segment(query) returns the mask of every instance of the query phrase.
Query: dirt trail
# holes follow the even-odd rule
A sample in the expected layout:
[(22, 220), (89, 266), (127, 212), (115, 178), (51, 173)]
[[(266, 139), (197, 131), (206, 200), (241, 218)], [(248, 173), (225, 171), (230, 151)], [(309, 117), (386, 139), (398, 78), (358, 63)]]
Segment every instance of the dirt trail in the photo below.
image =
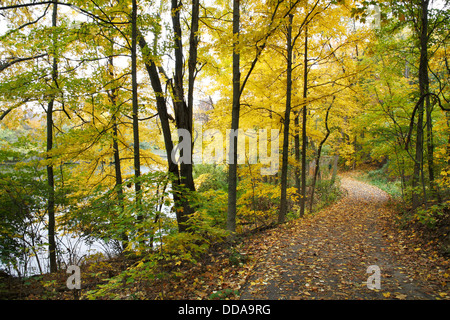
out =
[[(380, 213), (384, 210), (389, 198), (386, 193), (377, 188), (345, 176), (342, 180), (342, 186), (347, 192), (347, 196), (338, 202), (313, 216), (302, 219), (295, 225), (274, 232), (282, 232), (273, 243), (265, 256), (256, 266), (253, 274), (247, 281), (241, 292), (241, 299), (395, 299), (433, 299), (417, 281), (413, 279), (405, 266), (396, 261), (389, 247), (388, 236), (381, 227)], [(367, 281), (370, 275), (366, 269), (373, 264), (380, 268), (380, 290), (372, 290), (367, 287)]]

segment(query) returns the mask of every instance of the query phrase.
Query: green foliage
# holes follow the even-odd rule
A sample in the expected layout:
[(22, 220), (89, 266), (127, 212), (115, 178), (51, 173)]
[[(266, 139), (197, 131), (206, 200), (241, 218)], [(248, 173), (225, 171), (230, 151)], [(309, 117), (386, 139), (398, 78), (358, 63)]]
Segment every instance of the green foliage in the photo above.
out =
[(433, 229), (440, 225), (444, 225), (448, 223), (450, 210), (450, 201), (447, 202), (435, 204), (428, 207), (422, 207), (418, 209), (413, 218), (429, 228)]
[[(379, 187), (397, 199), (402, 198), (404, 206), (411, 206), (413, 194), (429, 207), (436, 201), (442, 202), (449, 198), (448, 185), (442, 185), (448, 165), (448, 112), (441, 110), (449, 88), (442, 86), (448, 74), (445, 69), (448, 60), (446, 51), (440, 49), (449, 42), (439, 27), (430, 31), (427, 41), (428, 52), (427, 59), (429, 82), (426, 90), (432, 94), (430, 100), (424, 99), (423, 112), (423, 136), (418, 134), (417, 124), (419, 116), (420, 87), (425, 79), (419, 79), (419, 66), (421, 58), (420, 45), (420, 28), (413, 27), (412, 21), (416, 20), (422, 9), (419, 1), (406, 4), (392, 3), (391, 7), (382, 9), (393, 15), (391, 20), (384, 21), (371, 42), (365, 55), (360, 61), (361, 66), (367, 67), (357, 83), (362, 89), (357, 99), (367, 111), (360, 112), (354, 119), (354, 129), (362, 134), (358, 138), (360, 146), (358, 152), (364, 162), (381, 163), (387, 161), (388, 165), (382, 169), (370, 172), (364, 179)], [(429, 8), (428, 17), (430, 25), (435, 25), (448, 18), (447, 10)], [(419, 215), (421, 222), (433, 224), (431, 215), (421, 211)], [(420, 155), (423, 160), (416, 166), (415, 160)], [(413, 178), (414, 173), (419, 177)]]
[(101, 285), (95, 289), (87, 292), (86, 296), (88, 299), (107, 298), (119, 298), (117, 292), (122, 291), (126, 288), (136, 286), (142, 282), (158, 279), (163, 280), (172, 277), (182, 276), (181, 272), (177, 270), (177, 266), (187, 266), (198, 263), (198, 259), (208, 251), (212, 245), (222, 241), (227, 237), (228, 233), (223, 229), (212, 226), (210, 222), (210, 217), (197, 212), (190, 217), (189, 222), (190, 227), (187, 232), (176, 232), (160, 234), (160, 241), (156, 247), (140, 247), (138, 262), (116, 276), (108, 280), (107, 284)]
[[(206, 196), (201, 193), (198, 195), (189, 193), (183, 188), (178, 189), (180, 196), (187, 197), (192, 205), (198, 204), (199, 209), (190, 216), (187, 223), (189, 226), (187, 232), (177, 232), (175, 217), (167, 209), (173, 205), (166, 187), (169, 181), (167, 174), (154, 172), (144, 175), (140, 179), (143, 191), (141, 205), (136, 205), (135, 201), (125, 201), (123, 211), (116, 206), (115, 189), (106, 192), (100, 193), (79, 210), (91, 210), (87, 216), (88, 220), (78, 220), (79, 214), (72, 215), (72, 219), (78, 223), (74, 229), (83, 229), (91, 237), (97, 237), (105, 241), (111, 239), (118, 241), (123, 241), (123, 231), (126, 231), (127, 239), (126, 255), (139, 258), (135, 264), (111, 279), (105, 284), (87, 293), (86, 297), (90, 299), (103, 298), (117, 298), (117, 291), (125, 288), (134, 286), (138, 283), (157, 279), (161, 279), (181, 275), (176, 266), (196, 264), (199, 258), (207, 252), (211, 246), (224, 240), (228, 234), (219, 224), (211, 208), (200, 206)], [(137, 213), (141, 213), (142, 220), (137, 219)], [(166, 210), (162, 210), (162, 206), (166, 206)]]
[(198, 164), (194, 166), (194, 171), (193, 173), (197, 192), (195, 201), (197, 208), (196, 218), (202, 216), (201, 221), (208, 221), (209, 225), (215, 228), (226, 229), (226, 224), (227, 202), (228, 197), (227, 190), (227, 173), (222, 166), (219, 166), (211, 164)]
[(247, 262), (249, 258), (248, 257), (247, 255), (243, 254), (237, 250), (233, 247), (230, 248), (230, 253), (228, 258), (231, 265), (236, 266), (241, 266)]
[(319, 200), (315, 210), (319, 210), (329, 205), (338, 200), (342, 193), (340, 187), (340, 181), (338, 177), (335, 181), (331, 180), (320, 180), (316, 182), (317, 197)]
[(211, 225), (214, 226), (225, 229), (226, 223), (227, 205), (228, 195), (226, 191), (220, 190), (214, 190), (212, 189), (201, 192), (197, 195), (198, 201), (198, 206), (197, 211), (199, 212), (210, 221)]
[[(159, 238), (160, 234), (172, 232), (174, 227), (173, 217), (170, 216), (170, 208), (172, 204), (167, 187), (169, 182), (167, 174), (159, 172), (151, 172), (143, 175), (139, 178), (142, 188), (140, 202), (134, 201), (134, 189), (130, 189), (137, 179), (130, 179), (122, 185), (118, 185), (109, 190), (100, 185), (85, 198), (72, 205), (62, 219), (69, 230), (74, 231), (81, 231), (86, 238), (94, 240), (99, 239), (107, 243), (111, 241), (122, 242), (131, 250), (136, 249), (140, 251), (144, 249), (140, 247), (144, 241), (150, 246), (154, 238)], [(118, 189), (123, 191), (123, 199), (118, 201)]]
[(194, 166), (193, 175), (196, 182), (197, 191), (201, 192), (209, 190), (218, 190), (227, 191), (227, 171), (225, 171), (223, 166), (220, 166), (212, 164), (198, 164)]
[(11, 267), (20, 274), (26, 270), (26, 264), (32, 255), (44, 244), (44, 240), (38, 230), (35, 229), (35, 223), (39, 224), (42, 220), (45, 211), (46, 185), (40, 178), (42, 173), (37, 168), (31, 167), (23, 167), (10, 165), (10, 169), (0, 173), (0, 214), (1, 218), (0, 223), (0, 261), (4, 264)]
[(46, 209), (47, 185), (42, 179), (45, 169), (35, 160), (38, 155), (37, 143), (30, 136), (29, 130), (19, 128), (12, 130), (2, 126), (0, 130), (0, 221), (0, 262), (11, 271), (21, 276), (28, 275), (27, 264), (42, 248), (46, 242), (37, 226), (44, 226), (44, 214)]
[(217, 300), (232, 299), (237, 296), (239, 296), (239, 291), (228, 288), (221, 290), (211, 293), (211, 294), (208, 299), (211, 300)]
[(381, 168), (376, 170), (372, 170), (364, 174), (359, 177), (360, 179), (369, 183), (375, 186), (388, 193), (392, 198), (396, 199), (400, 199), (402, 196), (401, 182), (399, 178), (395, 177), (391, 177), (388, 172), (389, 165), (387, 164)]

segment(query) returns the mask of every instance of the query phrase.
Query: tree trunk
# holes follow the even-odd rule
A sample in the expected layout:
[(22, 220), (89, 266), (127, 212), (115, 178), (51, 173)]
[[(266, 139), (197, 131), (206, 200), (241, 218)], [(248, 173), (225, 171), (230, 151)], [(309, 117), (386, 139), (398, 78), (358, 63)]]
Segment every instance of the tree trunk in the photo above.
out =
[(199, 0), (193, 0), (192, 5), (192, 12), (190, 36), (189, 60), (188, 65), (189, 70), (188, 81), (188, 107), (190, 114), (190, 118), (193, 119), (193, 107), (194, 87), (196, 72), (198, 51), (198, 47), (199, 39), (198, 35), (199, 23), (199, 6), (200, 8)]
[[(117, 199), (118, 205), (122, 213), (125, 209), (124, 204), (124, 197), (122, 185), (123, 181), (121, 173), (121, 166), (119, 150), (118, 143), (118, 131), (117, 120), (114, 114), (112, 118), (113, 126), (113, 152), (114, 156), (115, 178), (115, 186), (117, 195)], [(122, 236), (122, 249), (126, 248), (128, 242), (128, 238), (125, 232)]]
[[(150, 50), (145, 39), (139, 31), (138, 33), (139, 41), (139, 45), (144, 56), (145, 66), (150, 79), (153, 90), (155, 93), (156, 103), (158, 114), (160, 121), (165, 145), (166, 155), (168, 163), (168, 169), (172, 186), (172, 194), (175, 207), (182, 207), (182, 203), (176, 189), (180, 185), (178, 165), (172, 160), (172, 152), (174, 148), (170, 128), (168, 110), (158, 71), (157, 67), (150, 54)], [(179, 228), (183, 221), (182, 212), (176, 210), (177, 221)]]
[(322, 149), (324, 144), (328, 138), (330, 134), (330, 130), (328, 126), (328, 119), (331, 108), (335, 99), (334, 95), (331, 103), (326, 112), (325, 122), (326, 134), (322, 141), (320, 142), (317, 153), (316, 160), (316, 165), (313, 177), (313, 179), (311, 187), (311, 191), (310, 208), (309, 207), (310, 212), (312, 212), (315, 189), (315, 186), (317, 179), (319, 171), (319, 167)]
[[(124, 205), (124, 197), (122, 185), (123, 181), (121, 173), (121, 165), (119, 149), (118, 142), (118, 128), (116, 114), (118, 112), (116, 102), (117, 95), (116, 94), (116, 88), (113, 87), (108, 93), (111, 104), (113, 114), (111, 119), (113, 127), (112, 126), (113, 134), (113, 153), (115, 173), (115, 190), (116, 188), (118, 206), (122, 212), (125, 210)], [(108, 58), (109, 68), (109, 73), (112, 82), (114, 79), (114, 69), (113, 58), (112, 56)], [(128, 242), (128, 238), (125, 232), (122, 236), (122, 249), (126, 248)]]
[[(440, 202), (442, 201), (440, 194), (438, 186), (435, 182), (434, 163), (434, 149), (432, 117), (432, 107), (430, 101), (429, 94), (426, 98), (425, 102), (427, 121), (426, 125), (427, 131), (427, 140), (426, 138), (427, 146), (427, 158), (429, 179), (431, 194), (432, 199), (435, 198)], [(429, 90), (429, 81), (427, 84), (427, 93)]]
[(307, 105), (306, 100), (307, 96), (307, 92), (308, 60), (307, 56), (308, 50), (308, 28), (307, 23), (305, 27), (304, 63), (304, 85), (303, 92), (304, 104), (302, 112), (302, 162), (301, 164), (302, 168), (301, 183), (302, 181), (301, 200), (300, 214), (301, 218), (305, 213), (306, 195), (306, 163), (307, 141), (306, 131), (307, 115)]
[(238, 142), (237, 130), (239, 127), (240, 99), (241, 82), (240, 79), (240, 55), (237, 48), (239, 41), (239, 37), (240, 29), (239, 25), (240, 21), (240, 0), (233, 0), (233, 36), (234, 40), (233, 45), (233, 89), (232, 112), (232, 116), (231, 129), (236, 131), (236, 134), (232, 137), (232, 133), (230, 133), (229, 141), (230, 145), (229, 164), (228, 189), (228, 199), (227, 222), (227, 230), (231, 232), (233, 236), (236, 231), (236, 216), (237, 186), (237, 140)]
[(301, 153), (300, 148), (299, 124), (299, 114), (296, 110), (294, 113), (294, 125), (295, 129), (294, 144), (295, 161), (296, 165), (295, 170), (295, 185), (297, 190), (297, 194), (300, 195), (301, 193), (301, 184), (300, 163), (300, 157)]
[(132, 89), (132, 111), (133, 133), (133, 142), (134, 164), (135, 186), (136, 202), (138, 213), (137, 218), (140, 222), (143, 218), (141, 211), (141, 183), (139, 180), (141, 174), (140, 163), (140, 146), (139, 131), (138, 108), (137, 74), (137, 0), (132, 0), (132, 16), (131, 21), (132, 25), (131, 58)]
[(281, 185), (281, 190), (280, 207), (278, 219), (278, 223), (284, 223), (287, 212), (287, 174), (288, 168), (289, 146), (289, 132), (290, 124), (291, 102), (292, 80), (292, 24), (293, 16), (291, 13), (289, 16), (289, 22), (287, 30), (287, 68), (286, 72), (287, 76), (286, 95), (286, 104), (284, 122), (283, 144), (282, 157)]
[[(48, 104), (47, 113), (47, 167), (47, 177), (49, 190), (47, 207), (48, 215), (48, 232), (49, 252), (50, 272), (56, 272), (57, 270), (56, 250), (55, 233), (55, 194), (54, 173), (51, 153), (53, 146), (53, 108), (55, 99), (53, 94)], [(52, 80), (56, 88), (57, 85), (58, 69), (58, 64), (56, 54), (56, 45), (57, 37), (55, 31), (53, 31), (53, 55), (52, 76)], [(52, 27), (56, 29), (57, 23), (57, 8), (58, 0), (53, 1), (52, 23)]]
[[(199, 26), (199, 18), (200, 0), (193, 0), (192, 3), (191, 15), (192, 13), (191, 22), (189, 45), (188, 75), (188, 94), (187, 98), (188, 102), (187, 106), (189, 114), (190, 124), (190, 131), (192, 139), (191, 150), (191, 164), (190, 171), (192, 177), (193, 161), (194, 139), (193, 119), (194, 97), (194, 86), (197, 73), (198, 49), (199, 38), (198, 34)], [(194, 183), (192, 187), (194, 188)]]
[(48, 186), (49, 188), (47, 209), (48, 213), (48, 232), (49, 252), (50, 268), (50, 272), (57, 272), (56, 252), (55, 231), (55, 192), (54, 177), (54, 173), (51, 154), (53, 143), (53, 121), (52, 117), (53, 111), (54, 100), (52, 97), (48, 104), (47, 113), (47, 174)]
[(425, 99), (424, 98), (428, 91), (428, 58), (427, 54), (428, 34), (428, 8), (429, 0), (421, 0), (421, 14), (419, 26), (420, 26), (420, 53), (419, 78), (420, 102), (417, 111), (418, 115), (417, 126), (417, 131), (414, 170), (412, 184), (413, 189), (412, 194), (412, 207), (414, 211), (421, 203), (419, 197), (420, 195), (417, 189), (419, 185), (421, 173), (423, 169), (423, 124)]
[[(193, 113), (191, 108), (186, 104), (184, 96), (183, 71), (183, 60), (182, 33), (180, 19), (180, 15), (181, 3), (176, 0), (172, 0), (172, 20), (174, 36), (175, 68), (174, 84), (173, 88), (174, 92), (174, 98), (173, 102), (175, 110), (175, 116), (176, 124), (178, 129), (184, 129), (188, 131), (191, 139), (190, 144), (190, 156), (189, 161), (180, 161), (180, 181), (183, 186), (188, 192), (195, 191), (195, 187), (192, 173), (193, 169), (192, 159), (193, 149), (192, 137), (193, 119)], [(190, 215), (194, 212), (194, 208), (190, 205), (189, 200), (183, 192), (182, 199), (182, 211), (179, 212), (179, 219), (178, 223), (180, 232), (186, 232), (189, 226), (188, 222)], [(197, 45), (194, 40), (199, 38), (195, 34), (191, 35), (194, 39), (192, 45), (195, 49), (194, 55), (190, 57), (190, 69), (192, 64), (196, 65)], [(193, 17), (194, 28), (198, 28), (198, 9), (199, 4), (193, 4), (193, 9), (196, 8), (197, 13), (197, 17)], [(194, 73), (191, 80), (191, 74), (189, 80), (189, 86), (192, 90), (189, 92), (193, 94), (193, 78)], [(180, 157), (184, 159), (184, 150), (180, 150)], [(193, 95), (190, 102), (193, 103)]]

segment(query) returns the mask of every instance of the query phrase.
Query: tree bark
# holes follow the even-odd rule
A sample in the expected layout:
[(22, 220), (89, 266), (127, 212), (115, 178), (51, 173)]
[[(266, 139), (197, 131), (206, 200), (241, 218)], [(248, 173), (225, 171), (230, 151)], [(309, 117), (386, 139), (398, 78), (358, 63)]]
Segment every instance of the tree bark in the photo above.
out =
[[(118, 112), (116, 102), (117, 95), (116, 94), (116, 88), (112, 88), (108, 93), (112, 108), (112, 112), (113, 114), (111, 119), (113, 127), (112, 126), (113, 134), (113, 153), (115, 173), (115, 187), (117, 195), (117, 204), (122, 213), (125, 209), (124, 204), (124, 197), (123, 190), (122, 186), (123, 182), (121, 171), (121, 165), (119, 148), (118, 141), (118, 128), (116, 114)], [(114, 70), (113, 58), (112, 56), (108, 58), (109, 68), (109, 72), (112, 82), (114, 78)], [(122, 248), (123, 250), (127, 247), (128, 239), (126, 233), (122, 234)]]
[(420, 18), (421, 22), (419, 23), (420, 29), (420, 53), (419, 76), (420, 101), (417, 110), (418, 117), (417, 124), (417, 131), (415, 155), (415, 160), (412, 184), (413, 189), (412, 194), (412, 209), (415, 210), (421, 203), (419, 197), (420, 195), (417, 189), (419, 185), (421, 173), (423, 170), (423, 142), (424, 138), (423, 125), (425, 97), (428, 92), (428, 85), (429, 81), (428, 76), (428, 57), (427, 53), (428, 35), (428, 10), (429, 0), (422, 0), (420, 11), (421, 13)]
[(199, 0), (193, 0), (192, 5), (192, 12), (190, 36), (189, 60), (188, 65), (189, 70), (188, 81), (188, 108), (190, 113), (189, 117), (193, 118), (193, 106), (194, 88), (198, 56), (198, 47), (199, 39), (198, 35), (199, 23), (199, 9), (200, 5)]
[[(123, 182), (121, 171), (121, 166), (119, 149), (118, 142), (118, 131), (117, 120), (115, 115), (112, 116), (113, 128), (113, 154), (114, 158), (115, 176), (115, 185), (117, 196), (117, 202), (121, 212), (124, 212), (125, 209), (124, 204), (124, 195), (122, 186)], [(122, 247), (123, 251), (126, 247), (128, 242), (128, 237), (125, 232), (122, 235)]]
[(240, 77), (240, 53), (238, 52), (238, 48), (240, 28), (239, 24), (240, 22), (240, 0), (233, 0), (233, 57), (233, 89), (232, 114), (231, 131), (236, 130), (236, 135), (232, 137), (230, 132), (229, 144), (230, 142), (229, 164), (228, 187), (228, 198), (227, 221), (227, 230), (230, 231), (233, 237), (236, 231), (236, 215), (237, 207), (236, 209), (237, 193), (237, 140), (238, 142), (237, 130), (239, 127), (240, 101), (241, 84)]
[(286, 72), (287, 76), (286, 95), (286, 104), (284, 122), (283, 144), (282, 155), (281, 188), (280, 208), (279, 212), (278, 221), (280, 223), (284, 223), (287, 212), (287, 176), (288, 168), (289, 146), (289, 133), (290, 123), (291, 103), (292, 81), (292, 25), (293, 15), (290, 13), (287, 31), (287, 67)]
[(299, 127), (300, 129), (299, 122), (299, 112), (295, 110), (294, 115), (294, 125), (295, 129), (294, 144), (295, 161), (296, 165), (295, 170), (295, 185), (297, 190), (297, 194), (300, 195), (301, 193), (301, 182), (300, 165), (300, 161), (301, 157)]
[(308, 26), (306, 23), (305, 28), (305, 33), (304, 56), (304, 86), (303, 91), (304, 105), (302, 111), (302, 141), (301, 178), (302, 182), (300, 214), (301, 218), (305, 214), (306, 194), (306, 163), (307, 141), (306, 131), (307, 115), (307, 103), (306, 103), (308, 84), (308, 54)]
[(132, 13), (131, 22), (132, 26), (131, 47), (131, 64), (132, 86), (132, 112), (133, 134), (133, 144), (134, 166), (135, 186), (136, 202), (138, 213), (137, 218), (140, 222), (143, 218), (140, 211), (141, 203), (141, 183), (139, 180), (141, 174), (140, 163), (140, 146), (139, 131), (138, 108), (137, 74), (137, 0), (132, 0)]
[[(193, 171), (192, 156), (193, 145), (192, 140), (193, 116), (192, 106), (186, 105), (184, 94), (183, 71), (183, 58), (182, 35), (180, 17), (181, 3), (176, 0), (172, 0), (172, 20), (174, 36), (175, 70), (173, 91), (174, 95), (173, 101), (175, 112), (175, 120), (178, 129), (186, 129), (190, 134), (190, 157), (189, 161), (180, 161), (180, 184), (189, 192), (195, 191), (194, 181), (192, 171)], [(194, 211), (186, 194), (183, 193), (180, 197), (182, 198), (182, 207), (179, 216), (179, 232), (185, 232), (189, 227), (188, 222), (189, 218)], [(195, 48), (194, 53), (190, 52), (189, 69), (194, 65), (194, 71), (197, 60), (197, 44), (195, 40), (199, 40), (196, 33), (192, 34), (191, 48)], [(193, 27), (198, 29), (198, 18), (199, 4), (193, 3), (193, 10), (195, 9), (197, 17), (193, 17)], [(193, 90), (188, 92), (193, 94), (194, 76), (193, 72), (191, 77), (189, 73), (189, 87)], [(183, 150), (180, 150), (180, 157), (183, 158)], [(190, 100), (193, 105), (193, 95)]]
[(335, 99), (335, 96), (333, 96), (333, 99), (329, 107), (327, 108), (325, 120), (326, 135), (325, 136), (321, 141), (318, 148), (316, 159), (316, 165), (313, 177), (313, 179), (311, 187), (311, 194), (309, 211), (312, 212), (314, 197), (315, 190), (315, 186), (320, 168), (319, 167), (322, 149), (324, 144), (328, 138), (331, 132), (328, 126), (328, 119), (331, 108)]
[[(434, 142), (433, 135), (432, 112), (432, 106), (430, 102), (430, 98), (428, 94), (425, 101), (425, 107), (427, 119), (426, 125), (427, 131), (426, 141), (427, 149), (427, 153), (428, 173), (431, 192), (431, 197), (437, 199), (439, 203), (442, 201), (438, 186), (435, 182), (434, 163)], [(429, 91), (429, 82), (427, 82), (427, 91)]]
[[(47, 159), (47, 177), (49, 190), (47, 207), (48, 215), (48, 231), (49, 253), (50, 272), (56, 272), (57, 270), (56, 250), (55, 231), (55, 192), (54, 173), (51, 152), (53, 148), (53, 110), (55, 98), (53, 93), (48, 105), (47, 112), (47, 147), (46, 145), (47, 153), (46, 157)], [(53, 30), (53, 53), (52, 76), (52, 80), (56, 88), (56, 86), (58, 75), (58, 64), (56, 54), (56, 39), (57, 39), (55, 30)], [(57, 7), (58, 1), (54, 0), (53, 4), (52, 21), (52, 27), (56, 29), (57, 23)]]
[(54, 100), (52, 97), (49, 103), (48, 102), (47, 115), (47, 172), (48, 188), (49, 186), (48, 195), (48, 201), (47, 205), (48, 217), (48, 234), (49, 250), (50, 272), (56, 272), (57, 270), (56, 252), (55, 231), (55, 194), (54, 173), (52, 161), (52, 155), (49, 153), (52, 151), (53, 141), (53, 118), (52, 120)]

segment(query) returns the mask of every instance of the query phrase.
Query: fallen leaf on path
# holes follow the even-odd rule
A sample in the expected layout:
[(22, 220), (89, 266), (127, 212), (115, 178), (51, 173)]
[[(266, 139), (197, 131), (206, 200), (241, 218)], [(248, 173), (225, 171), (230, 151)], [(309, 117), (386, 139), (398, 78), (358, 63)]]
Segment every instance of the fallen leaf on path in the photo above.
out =
[(407, 296), (406, 294), (398, 294), (394, 297), (401, 300), (405, 300)]

